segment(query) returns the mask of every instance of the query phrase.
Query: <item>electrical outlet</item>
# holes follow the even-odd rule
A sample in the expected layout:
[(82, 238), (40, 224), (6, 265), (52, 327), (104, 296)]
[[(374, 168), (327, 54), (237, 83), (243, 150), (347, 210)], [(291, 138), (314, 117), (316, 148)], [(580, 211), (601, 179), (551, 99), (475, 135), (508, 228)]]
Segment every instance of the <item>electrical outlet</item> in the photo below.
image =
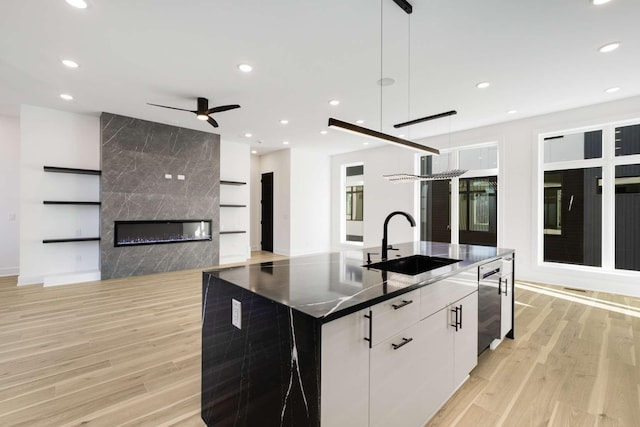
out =
[(165, 179), (172, 179), (172, 175), (170, 174), (166, 174), (164, 175)]
[(76, 254), (76, 262), (78, 263), (82, 262), (82, 256), (78, 254), (77, 256)]
[(232, 300), (232, 325), (238, 328), (239, 329), (241, 329), (241, 302), (237, 300), (233, 299)]
[(8, 217), (8, 221), (12, 222), (15, 221), (16, 221), (16, 214), (14, 213), (9, 213)]
[(179, 174), (178, 176), (177, 174), (177, 179), (180, 180), (184, 181), (185, 179), (185, 175), (183, 175)]

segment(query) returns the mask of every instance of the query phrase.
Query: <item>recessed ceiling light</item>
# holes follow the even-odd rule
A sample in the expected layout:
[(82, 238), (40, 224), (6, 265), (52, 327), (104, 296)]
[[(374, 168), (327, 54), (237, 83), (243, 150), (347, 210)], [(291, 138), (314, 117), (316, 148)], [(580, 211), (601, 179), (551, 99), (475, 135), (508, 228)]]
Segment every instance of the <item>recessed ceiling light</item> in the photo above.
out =
[(620, 90), (620, 88), (618, 87), (613, 87), (606, 89), (605, 92), (608, 93), (614, 93)]
[(620, 42), (613, 42), (602, 46), (599, 48), (599, 52), (606, 53), (613, 51), (620, 47)]
[(600, 5), (605, 4), (611, 1), (612, 0), (591, 0), (591, 3), (594, 5)]
[(238, 67), (239, 70), (243, 72), (248, 73), (252, 71), (252, 66), (248, 64), (239, 64)]
[(356, 124), (363, 124), (364, 122), (364, 120), (356, 120)]
[(512, 114), (516, 114), (518, 111), (514, 109), (507, 111), (507, 114), (512, 115)]
[(405, 137), (405, 134), (399, 134), (398, 137), (403, 138)]
[(482, 89), (486, 88), (490, 86), (490, 83), (488, 82), (481, 82), (476, 85), (477, 88)]
[(283, 141), (283, 145), (289, 145), (289, 142), (287, 141)]
[(66, 94), (62, 93), (64, 94), (60, 94), (60, 98), (64, 100), (69, 101), (73, 100), (73, 96), (69, 95), (70, 94)]
[(79, 66), (80, 65), (76, 62), (68, 59), (64, 59), (60, 62), (62, 62), (62, 64), (69, 68), (78, 68)]
[(67, 3), (72, 6), (78, 8), (83, 9), (87, 8), (87, 3), (83, 0), (66, 0)]
[(340, 101), (338, 100), (330, 100), (329, 103), (331, 106), (336, 106), (340, 104)]
[(243, 135), (247, 138), (251, 138), (253, 135), (250, 133), (246, 133)]
[(326, 130), (322, 130), (321, 129), (320, 134), (325, 135), (328, 133)]
[(363, 145), (369, 145), (369, 142), (363, 142)]
[(285, 125), (289, 123), (289, 121), (285, 119), (281, 119), (283, 120), (280, 120), (280, 124), (281, 124)]
[(257, 154), (257, 151), (255, 150), (251, 150), (251, 154)]

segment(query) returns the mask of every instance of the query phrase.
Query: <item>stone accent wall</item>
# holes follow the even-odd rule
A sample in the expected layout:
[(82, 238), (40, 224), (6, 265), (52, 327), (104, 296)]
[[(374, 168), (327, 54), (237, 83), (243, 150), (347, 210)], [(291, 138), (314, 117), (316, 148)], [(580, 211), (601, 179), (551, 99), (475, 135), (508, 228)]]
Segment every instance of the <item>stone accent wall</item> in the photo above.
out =
[[(101, 116), (101, 263), (101, 277), (105, 279), (213, 266), (218, 264), (219, 250), (220, 139), (219, 135), (171, 126), (103, 112)], [(119, 220), (165, 220), (212, 219), (212, 241), (179, 243), (124, 247), (114, 247), (114, 221)], [(178, 175), (185, 175), (185, 180), (178, 180)], [(165, 174), (172, 174), (172, 179), (165, 178)]]

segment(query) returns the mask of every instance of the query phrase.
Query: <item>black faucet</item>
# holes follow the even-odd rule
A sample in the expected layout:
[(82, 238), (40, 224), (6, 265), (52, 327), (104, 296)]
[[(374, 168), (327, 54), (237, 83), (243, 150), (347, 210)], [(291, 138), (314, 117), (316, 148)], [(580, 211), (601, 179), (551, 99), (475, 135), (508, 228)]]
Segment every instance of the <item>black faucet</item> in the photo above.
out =
[(388, 224), (391, 218), (396, 215), (402, 215), (406, 217), (412, 227), (415, 227), (416, 225), (414, 218), (409, 214), (405, 212), (399, 211), (394, 211), (387, 216), (384, 222), (383, 231), (382, 248), (381, 257), (383, 261), (387, 260), (388, 250)]

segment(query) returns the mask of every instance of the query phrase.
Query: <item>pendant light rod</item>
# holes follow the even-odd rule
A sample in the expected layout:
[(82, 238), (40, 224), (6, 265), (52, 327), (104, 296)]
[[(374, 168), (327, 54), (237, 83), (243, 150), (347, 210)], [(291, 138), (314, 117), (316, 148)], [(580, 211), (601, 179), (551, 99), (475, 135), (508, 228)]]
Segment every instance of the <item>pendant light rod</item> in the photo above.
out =
[(411, 14), (412, 12), (412, 6), (408, 1), (404, 0), (394, 0), (395, 3), (408, 14)]
[(440, 154), (439, 150), (391, 135), (387, 134), (346, 122), (333, 118), (329, 118), (328, 125), (331, 128), (344, 131), (362, 136), (364, 136), (392, 143), (413, 149), (419, 151), (424, 151), (435, 154)]
[(441, 113), (416, 119), (409, 121), (397, 124), (394, 125), (394, 128), (399, 128), (412, 125), (423, 122), (437, 119), (449, 116), (456, 115), (458, 111), (454, 110)]

